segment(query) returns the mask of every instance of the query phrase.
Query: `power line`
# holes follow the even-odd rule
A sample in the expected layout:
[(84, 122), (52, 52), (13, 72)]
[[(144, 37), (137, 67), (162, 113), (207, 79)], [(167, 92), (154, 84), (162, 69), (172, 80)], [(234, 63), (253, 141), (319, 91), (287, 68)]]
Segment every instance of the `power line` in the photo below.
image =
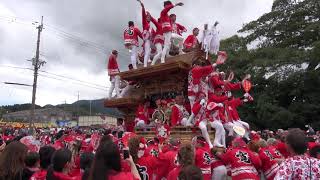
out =
[[(58, 78), (46, 75), (41, 73), (40, 76), (57, 80), (61, 81), (65, 81), (65, 79), (70, 79), (68, 80), (77, 81), (81, 83), (71, 82), (71, 83), (80, 85), (96, 89), (104, 90), (104, 91), (109, 89), (109, 87), (103, 86), (97, 84), (84, 81), (62, 75), (57, 74), (48, 72), (47, 71), (39, 70), (39, 72), (42, 72), (47, 74), (56, 76), (61, 78)], [(23, 67), (18, 67), (12, 66), (0, 65), (0, 67), (6, 67), (15, 69), (32, 70), (34, 69)], [(61, 79), (62, 77), (64, 79)], [(96, 86), (98, 87), (93, 87)]]

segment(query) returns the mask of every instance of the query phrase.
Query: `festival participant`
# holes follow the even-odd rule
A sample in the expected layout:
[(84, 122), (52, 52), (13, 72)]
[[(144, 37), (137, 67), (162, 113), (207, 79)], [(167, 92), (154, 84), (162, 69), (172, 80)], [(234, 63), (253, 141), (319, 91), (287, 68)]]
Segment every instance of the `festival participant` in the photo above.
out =
[(315, 180), (320, 178), (320, 160), (316, 159), (317, 158), (310, 157), (306, 154), (307, 150), (307, 139), (305, 134), (302, 130), (298, 129), (291, 129), (286, 137), (286, 143), (288, 147), (291, 157), (287, 158), (280, 166), (278, 171), (274, 179), (280, 180), (285, 179), (302, 179)]
[(149, 180), (155, 178), (156, 176), (157, 169), (158, 165), (157, 160), (154, 156), (146, 154), (145, 152), (146, 148), (146, 143), (144, 138), (142, 137), (136, 136), (129, 139), (129, 143), (128, 144), (130, 153), (139, 173), (142, 180)]
[(145, 10), (144, 4), (140, 1), (142, 0), (138, 0), (142, 8), (142, 21), (143, 31), (142, 35), (144, 42), (144, 67), (147, 67), (148, 61), (150, 61), (151, 48), (152, 34), (154, 31), (151, 27), (150, 23), (152, 18), (149, 12)]
[(171, 170), (179, 166), (177, 159), (178, 153), (179, 148), (181, 143), (179, 139), (174, 138), (170, 138), (168, 145), (159, 150), (160, 151), (158, 159), (159, 165), (158, 163), (157, 180), (160, 180), (167, 177), (167, 176), (170, 171)]
[(150, 123), (150, 119), (152, 115), (153, 111), (152, 107), (151, 109), (150, 107), (150, 103), (147, 99), (144, 103), (145, 104), (140, 104), (137, 109), (136, 113), (136, 117), (135, 122), (136, 122), (136, 126), (139, 127), (143, 128)]
[(39, 151), (40, 161), (40, 171), (34, 173), (30, 179), (31, 180), (46, 180), (47, 170), (51, 163), (51, 160), (53, 155), (55, 151), (55, 149), (53, 147), (49, 146), (43, 146), (45, 147), (41, 147)]
[(189, 113), (188, 112), (184, 106), (184, 102), (185, 100), (183, 96), (178, 94), (175, 99), (175, 104), (172, 108), (171, 119), (171, 125), (174, 126), (181, 125), (186, 126), (189, 117)]
[(227, 169), (223, 162), (220, 159), (215, 156), (213, 156), (212, 159), (211, 167), (212, 169), (212, 179), (215, 180), (226, 180), (227, 178)]
[(168, 15), (168, 12), (173, 8), (177, 6), (183, 6), (183, 3), (180, 2), (174, 5), (173, 5), (171, 1), (165, 1), (164, 4), (164, 8), (161, 12), (160, 16), (160, 20), (162, 24), (162, 30), (164, 38), (164, 46), (161, 57), (161, 63), (163, 63), (165, 62), (165, 58), (169, 51), (170, 51), (170, 47), (172, 34), (172, 28), (171, 21)]
[(25, 160), (25, 166), (26, 166), (23, 171), (22, 175), (22, 179), (26, 179), (29, 180), (31, 176), (35, 173), (40, 170), (39, 168), (40, 158), (38, 153), (36, 152), (29, 152), (26, 157)]
[(184, 50), (185, 52), (189, 52), (193, 50), (199, 43), (197, 37), (199, 34), (199, 30), (198, 28), (194, 28), (193, 30), (193, 34), (188, 36), (185, 40), (183, 44), (184, 46)]
[(130, 156), (126, 160), (130, 166), (131, 172), (124, 172), (122, 171), (121, 162), (121, 157), (120, 152), (117, 145), (112, 142), (108, 142), (100, 144), (95, 155), (91, 170), (90, 177), (89, 175), (89, 180), (119, 180), (123, 179), (130, 180), (139, 180), (141, 179), (139, 175), (139, 173), (131, 156)]
[(119, 53), (115, 50), (114, 49), (109, 57), (108, 64), (108, 74), (110, 78), (111, 86), (109, 90), (108, 97), (108, 98), (112, 98), (112, 94), (115, 89), (116, 95), (117, 98), (120, 94), (120, 87), (119, 89), (120, 83), (120, 76), (115, 74), (120, 72), (117, 61), (118, 54)]
[(178, 48), (179, 50), (179, 54), (181, 54), (183, 53), (182, 48), (183, 50), (183, 40), (182, 33), (187, 32), (187, 29), (183, 26), (178, 23), (176, 23), (176, 15), (174, 14), (172, 14), (169, 16), (170, 18), (172, 29), (172, 39), (171, 39), (173, 46), (173, 48)]
[(199, 60), (194, 61), (192, 67), (193, 68), (189, 71), (188, 78), (188, 97), (191, 107), (192, 108), (194, 104), (198, 99), (197, 97), (198, 97), (201, 87), (201, 80), (206, 77), (216, 69), (214, 68), (218, 65), (215, 63), (211, 64), (213, 65), (201, 66), (200, 60), (202, 59), (197, 59)]
[(181, 169), (181, 170), (178, 177), (179, 180), (202, 180), (204, 179), (203, 177), (203, 173), (202, 175), (201, 169), (194, 165), (190, 165), (188, 166), (187, 166)]
[(130, 52), (131, 50), (131, 64), (132, 64), (134, 69), (137, 69), (137, 47), (139, 46), (139, 42), (138, 40), (139, 36), (142, 40), (143, 39), (142, 34), (139, 29), (134, 26), (134, 22), (133, 21), (129, 21), (128, 23), (128, 27), (124, 32), (124, 41), (125, 47), (129, 49)]
[[(159, 18), (158, 21), (152, 17), (151, 18), (152, 23), (156, 26), (156, 32), (154, 33), (153, 42), (154, 46), (155, 44), (156, 50), (156, 54), (153, 58), (151, 65), (153, 65), (161, 58), (163, 45), (164, 45), (164, 40), (162, 28), (161, 24), (161, 20)], [(161, 61), (161, 63), (164, 63), (164, 61)]]
[(194, 158), (195, 156), (194, 151), (191, 145), (185, 145), (180, 148), (178, 153), (177, 160), (179, 164), (179, 166), (170, 171), (167, 177), (167, 180), (177, 180), (178, 177), (181, 170), (182, 169), (187, 166), (192, 165), (194, 165)]
[(28, 151), (27, 147), (23, 144), (19, 142), (11, 142), (10, 144), (6, 146), (0, 157), (0, 180), (10, 180), (21, 179), (21, 176), (23, 172), (24, 166), (24, 161)]
[(261, 162), (259, 158), (260, 157), (256, 155), (252, 152), (246, 147), (246, 143), (241, 138), (237, 138), (232, 141), (232, 149), (228, 150), (226, 153), (222, 154), (218, 151), (217, 156), (227, 165), (231, 165), (231, 174), (232, 180), (244, 179), (259, 180), (259, 175), (257, 169), (261, 168)]
[[(134, 81), (130, 81), (126, 82), (127, 85), (122, 89), (120, 94), (119, 97), (120, 98), (121, 98), (127, 95), (129, 91), (133, 88), (134, 88), (135, 84), (136, 85), (138, 84)], [(133, 66), (134, 65), (130, 64), (128, 66), (129, 71), (133, 70)]]
[(267, 180), (273, 180), (279, 168), (279, 166), (277, 160), (276, 160), (279, 155), (277, 151), (273, 148), (268, 146), (266, 141), (262, 139), (258, 142), (260, 148), (258, 153), (261, 160), (262, 164), (261, 168), (266, 179)]
[(71, 170), (72, 162), (71, 164), (72, 156), (72, 152), (68, 149), (63, 149), (65, 148), (57, 150), (53, 155), (52, 160), (52, 166), (48, 169), (46, 177), (46, 180), (76, 180), (80, 178), (78, 177), (72, 177), (68, 175), (70, 168)]
[(212, 28), (206, 32), (204, 39), (203, 46), (206, 53), (206, 60), (208, 57), (209, 53), (212, 54), (217, 54), (219, 50), (220, 45), (219, 32), (217, 30), (217, 25), (220, 24), (216, 21)]
[(203, 180), (211, 180), (212, 176), (211, 167), (212, 159), (210, 151), (210, 149), (204, 137), (200, 136), (196, 136), (195, 139), (194, 145), (195, 151), (195, 164), (199, 169), (200, 167), (203, 176)]

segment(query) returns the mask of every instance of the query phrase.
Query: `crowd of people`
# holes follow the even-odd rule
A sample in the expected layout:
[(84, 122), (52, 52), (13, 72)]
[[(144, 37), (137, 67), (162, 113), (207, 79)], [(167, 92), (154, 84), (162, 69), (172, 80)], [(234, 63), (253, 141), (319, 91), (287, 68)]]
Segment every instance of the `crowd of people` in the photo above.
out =
[(304, 131), (300, 129), (280, 130), (276, 132), (269, 131), (250, 132), (250, 142), (246, 138), (236, 137), (227, 137), (226, 148), (210, 148), (204, 137), (197, 134), (189, 143), (182, 143), (178, 138), (170, 137), (163, 141), (156, 137), (152, 139), (146, 139), (131, 132), (124, 132), (120, 127), (116, 130), (105, 129), (75, 128), (67, 128), (54, 132), (48, 129), (37, 129), (36, 134), (28, 137), (24, 129), (14, 129), (3, 126), (2, 131), (0, 151), (0, 180), (101, 180), (109, 179), (148, 180), (152, 179), (185, 180), (225, 180), (229, 178), (236, 180), (247, 179), (264, 179), (268, 180), (277, 179), (306, 179), (315, 180), (320, 178), (320, 140), (319, 132), (309, 131)]

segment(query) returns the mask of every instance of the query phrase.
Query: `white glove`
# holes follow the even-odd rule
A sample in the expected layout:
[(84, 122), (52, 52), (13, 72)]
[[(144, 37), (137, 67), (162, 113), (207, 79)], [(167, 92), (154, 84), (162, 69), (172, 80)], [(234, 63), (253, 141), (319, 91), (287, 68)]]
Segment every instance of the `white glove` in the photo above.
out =
[(229, 98), (233, 95), (232, 94), (229, 90), (227, 93), (227, 97)]
[(200, 105), (203, 106), (206, 104), (206, 100), (204, 99), (203, 98), (200, 102)]

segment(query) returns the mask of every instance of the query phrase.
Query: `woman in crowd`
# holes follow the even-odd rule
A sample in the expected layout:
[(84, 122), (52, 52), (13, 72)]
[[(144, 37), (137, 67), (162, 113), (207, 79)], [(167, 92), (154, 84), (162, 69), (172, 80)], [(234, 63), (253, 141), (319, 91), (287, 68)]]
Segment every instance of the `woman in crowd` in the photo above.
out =
[(194, 165), (194, 157), (195, 159), (194, 151), (191, 145), (186, 145), (181, 147), (178, 153), (178, 159), (179, 167), (173, 169), (168, 175), (167, 179), (170, 180), (177, 180), (178, 177), (183, 168), (188, 166), (190, 165)]
[(307, 138), (305, 134), (302, 130), (298, 129), (291, 129), (286, 137), (286, 145), (291, 156), (284, 161), (280, 166), (278, 171), (274, 179), (280, 180), (284, 180), (291, 179), (293, 180), (298, 179), (304, 179), (313, 180), (320, 179), (320, 160), (306, 155), (307, 149)]
[(12, 142), (7, 146), (6, 146), (0, 157), (0, 180), (22, 180), (24, 165), (24, 161), (28, 151), (27, 147), (23, 144), (19, 142)]
[(100, 144), (95, 155), (94, 161), (92, 165), (89, 180), (120, 180), (124, 179), (129, 180), (140, 180), (140, 177), (135, 165), (133, 161), (131, 156), (130, 155), (128, 159), (126, 159), (128, 163), (129, 163), (131, 168), (131, 172), (121, 172), (121, 158), (120, 153), (118, 147), (115, 143), (112, 142), (106, 143), (107, 142)]
[(34, 173), (30, 179), (31, 180), (46, 180), (47, 170), (51, 163), (51, 160), (53, 155), (55, 151), (55, 150), (53, 147), (49, 146), (43, 146), (45, 147), (41, 147), (39, 151), (40, 161), (40, 168), (41, 168), (39, 172)]
[(178, 179), (181, 180), (203, 180), (203, 175), (201, 169), (194, 165), (189, 165), (181, 169), (181, 171), (180, 171)]
[(68, 149), (64, 149), (66, 148), (58, 150), (54, 153), (52, 160), (52, 164), (47, 173), (46, 180), (77, 180), (80, 178), (78, 177), (72, 177), (68, 175), (69, 172), (72, 166), (71, 159), (72, 161), (72, 152)]

